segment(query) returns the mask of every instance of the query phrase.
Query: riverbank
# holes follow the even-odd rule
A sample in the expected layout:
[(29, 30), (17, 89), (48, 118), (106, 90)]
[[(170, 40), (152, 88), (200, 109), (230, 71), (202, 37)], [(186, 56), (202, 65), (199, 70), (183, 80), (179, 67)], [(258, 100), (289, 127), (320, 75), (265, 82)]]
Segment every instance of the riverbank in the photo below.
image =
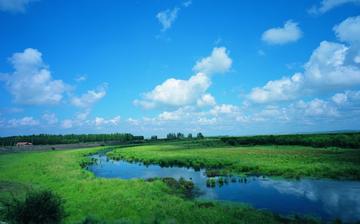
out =
[(124, 159), (130, 161), (140, 161), (146, 164), (159, 164), (163, 166), (168, 166), (175, 165), (179, 166), (192, 167), (196, 169), (207, 168), (209, 177), (213, 176), (234, 174), (239, 175), (255, 175), (278, 176), (288, 178), (300, 178), (304, 177), (317, 178), (344, 179), (360, 180), (360, 149), (346, 149), (334, 147), (326, 148), (316, 148), (304, 146), (234, 146), (234, 147), (223, 145), (213, 140), (210, 145), (207, 141), (183, 141), (181, 142), (165, 143), (153, 145), (146, 145), (127, 148), (117, 149), (107, 154), (111, 159)]
[(29, 189), (49, 189), (55, 192), (65, 199), (65, 210), (68, 215), (64, 223), (76, 223), (91, 215), (101, 220), (105, 220), (110, 223), (232, 223), (307, 223), (316, 222), (295, 217), (291, 219), (278, 216), (269, 212), (257, 210), (246, 206), (220, 203), (210, 203), (184, 199), (175, 194), (171, 194), (168, 186), (159, 180), (150, 182), (143, 180), (128, 180), (97, 178), (90, 172), (81, 168), (80, 163), (84, 160), (84, 156), (102, 149), (102, 147), (86, 149), (39, 152), (4, 154), (0, 155), (0, 196), (1, 200), (11, 197), (11, 192), (16, 192), (16, 195), (22, 195)]
[[(224, 176), (207, 178), (205, 168), (197, 171), (192, 168), (186, 168), (173, 165), (170, 167), (163, 167), (154, 164), (150, 165), (146, 165), (140, 162), (129, 162), (125, 160), (114, 161), (100, 153), (89, 157), (95, 162), (86, 167), (98, 177), (110, 178), (131, 179), (135, 178), (147, 180), (162, 179), (171, 187), (179, 190), (192, 198), (209, 200), (214, 201), (223, 201), (249, 204), (255, 208), (260, 209), (265, 209), (281, 215), (299, 214), (300, 215), (312, 215), (320, 218), (325, 221), (340, 219), (345, 223), (355, 222), (360, 220), (360, 214), (357, 212), (360, 207), (360, 181), (352, 181), (321, 179), (315, 179), (303, 178), (299, 180), (279, 178), (248, 176)], [(175, 181), (178, 180), (182, 183), (190, 183), (182, 186)]]

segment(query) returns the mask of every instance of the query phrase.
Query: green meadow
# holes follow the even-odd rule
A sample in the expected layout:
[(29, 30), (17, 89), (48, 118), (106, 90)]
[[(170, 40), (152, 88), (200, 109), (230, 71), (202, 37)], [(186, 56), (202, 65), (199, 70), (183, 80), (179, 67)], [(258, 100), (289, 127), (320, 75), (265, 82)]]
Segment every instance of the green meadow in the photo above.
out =
[(311, 177), (316, 178), (349, 179), (360, 179), (360, 150), (356, 149), (346, 149), (334, 147), (324, 148), (316, 148), (304, 146), (263, 145), (259, 146), (228, 146), (216, 140), (205, 140), (201, 141), (187, 141), (149, 145), (117, 149), (106, 154), (113, 159), (120, 159), (140, 161), (151, 164), (152, 163), (167, 166), (178, 165), (187, 167), (202, 168), (207, 168), (208, 176), (220, 174), (227, 175), (235, 174), (238, 175), (256, 175), (279, 176), (289, 178)]
[[(148, 181), (139, 179), (129, 180), (98, 178), (82, 167), (89, 162), (86, 155), (104, 149), (104, 147), (93, 148), (56, 151), (12, 153), (0, 154), (0, 201), (6, 201), (13, 197), (23, 198), (26, 192), (33, 190), (49, 189), (63, 198), (66, 215), (64, 223), (84, 223), (85, 217), (91, 217), (109, 223), (268, 223), (318, 223), (313, 218), (284, 217), (262, 210), (257, 210), (246, 205), (233, 203), (201, 201), (182, 197), (161, 180)], [(120, 147), (107, 153), (109, 157), (120, 159), (142, 161), (146, 163), (155, 163), (165, 166), (178, 165), (209, 169), (209, 175), (214, 174), (254, 174), (287, 177), (321, 177), (341, 179), (360, 179), (360, 155), (359, 150), (353, 149), (329, 148), (315, 148), (300, 146), (240, 146), (232, 147), (224, 144), (217, 140), (207, 140), (193, 141), (189, 140), (147, 144), (129, 147)]]

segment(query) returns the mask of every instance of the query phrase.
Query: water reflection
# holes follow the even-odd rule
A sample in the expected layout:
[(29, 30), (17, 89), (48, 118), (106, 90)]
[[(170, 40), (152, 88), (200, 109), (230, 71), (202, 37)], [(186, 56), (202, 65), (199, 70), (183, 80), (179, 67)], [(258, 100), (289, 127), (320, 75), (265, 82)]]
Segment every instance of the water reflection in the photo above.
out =
[(302, 180), (294, 182), (270, 180), (266, 182), (261, 182), (262, 186), (266, 188), (274, 188), (282, 194), (292, 195), (300, 198), (303, 197), (315, 203), (320, 202), (325, 212), (332, 215), (334, 217), (338, 217), (345, 221), (360, 220), (360, 186), (359, 182), (353, 181), (340, 181), (335, 182), (331, 180)]
[(206, 186), (207, 177), (205, 175), (205, 170), (196, 171), (190, 168), (173, 167), (169, 168), (163, 168), (157, 165), (144, 165), (140, 163), (131, 163), (124, 161), (118, 161), (108, 160), (106, 156), (100, 155), (91, 156), (99, 161), (87, 168), (96, 175), (100, 177), (130, 179), (137, 178), (172, 177), (178, 179), (183, 176), (186, 179), (191, 179), (203, 193), (200, 198), (206, 199), (230, 201), (248, 203), (257, 208), (267, 209), (277, 213), (286, 214), (311, 214), (326, 219), (340, 218), (344, 221), (360, 221), (360, 181), (314, 180), (307, 179), (301, 180), (281, 180), (258, 177), (251, 177), (241, 183), (237, 177), (236, 182), (229, 180), (221, 186), (217, 185), (211, 188)]

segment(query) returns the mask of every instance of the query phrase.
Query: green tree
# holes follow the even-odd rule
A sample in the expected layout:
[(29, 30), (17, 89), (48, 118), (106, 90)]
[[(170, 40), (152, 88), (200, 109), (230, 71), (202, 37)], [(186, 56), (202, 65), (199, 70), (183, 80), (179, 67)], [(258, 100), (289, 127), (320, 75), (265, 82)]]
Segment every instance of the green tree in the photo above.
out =
[(197, 135), (198, 140), (199, 139), (203, 139), (204, 137), (202, 133), (200, 131)]
[(171, 140), (172, 139), (176, 139), (176, 134), (174, 133), (168, 133), (167, 135), (167, 139)]
[(184, 134), (179, 132), (178, 134), (177, 132), (177, 139), (183, 139), (184, 138)]

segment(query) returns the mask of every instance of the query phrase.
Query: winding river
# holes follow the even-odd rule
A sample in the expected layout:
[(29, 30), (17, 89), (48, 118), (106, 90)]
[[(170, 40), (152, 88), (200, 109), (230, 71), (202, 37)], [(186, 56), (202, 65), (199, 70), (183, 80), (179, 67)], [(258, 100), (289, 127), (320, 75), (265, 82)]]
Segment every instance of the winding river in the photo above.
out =
[(171, 177), (178, 179), (181, 177), (192, 180), (195, 184), (203, 193), (199, 198), (209, 200), (228, 201), (246, 203), (258, 209), (266, 209), (276, 213), (287, 215), (290, 214), (300, 214), (313, 215), (321, 218), (327, 220), (338, 218), (346, 222), (351, 222), (360, 221), (360, 181), (342, 181), (322, 179), (321, 180), (307, 179), (295, 180), (275, 179), (263, 177), (249, 177), (245, 179), (239, 178), (221, 186), (207, 187), (206, 182), (207, 178), (205, 174), (205, 170), (196, 171), (192, 168), (174, 167), (161, 167), (158, 165), (145, 165), (141, 163), (131, 163), (123, 160), (117, 161), (109, 159), (103, 154), (91, 155), (91, 157), (97, 159), (97, 163), (88, 166), (87, 169), (94, 173), (97, 177), (130, 179), (135, 178), (140, 178), (144, 179), (158, 177)]

